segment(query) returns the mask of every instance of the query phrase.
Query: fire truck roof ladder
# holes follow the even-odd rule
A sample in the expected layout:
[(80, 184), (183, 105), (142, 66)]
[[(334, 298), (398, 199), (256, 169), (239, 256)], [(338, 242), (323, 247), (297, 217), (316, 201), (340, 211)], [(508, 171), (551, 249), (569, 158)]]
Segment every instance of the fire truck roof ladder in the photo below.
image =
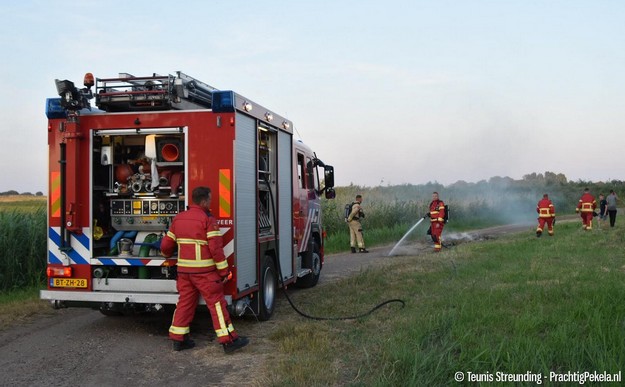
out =
[(176, 75), (168, 75), (164, 76), (155, 74), (145, 77), (138, 77), (125, 73), (120, 73), (118, 78), (96, 79), (96, 104), (99, 109), (112, 112), (131, 111), (180, 110), (210, 109), (212, 105), (212, 92), (217, 89), (177, 70)]

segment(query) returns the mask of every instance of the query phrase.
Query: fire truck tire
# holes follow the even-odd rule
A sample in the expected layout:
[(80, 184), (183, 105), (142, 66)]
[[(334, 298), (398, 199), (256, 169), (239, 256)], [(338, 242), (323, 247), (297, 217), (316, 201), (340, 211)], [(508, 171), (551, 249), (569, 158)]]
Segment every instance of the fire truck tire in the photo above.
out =
[(277, 292), (277, 276), (273, 258), (270, 256), (265, 256), (261, 271), (261, 281), (258, 299), (258, 318), (262, 321), (266, 321), (270, 319), (275, 308), (275, 303)]
[(311, 252), (308, 256), (304, 261), (305, 267), (312, 269), (312, 272), (298, 279), (295, 284), (298, 288), (309, 288), (313, 287), (317, 284), (320, 277), (321, 267), (321, 258), (319, 246), (314, 240), (311, 245)]

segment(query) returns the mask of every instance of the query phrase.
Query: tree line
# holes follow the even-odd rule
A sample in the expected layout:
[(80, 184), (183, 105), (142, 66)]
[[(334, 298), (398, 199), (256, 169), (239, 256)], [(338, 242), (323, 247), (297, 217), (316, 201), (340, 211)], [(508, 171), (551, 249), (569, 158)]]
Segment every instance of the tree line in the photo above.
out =
[(19, 195), (24, 196), (42, 196), (44, 195), (43, 192), (39, 191), (34, 194), (30, 192), (25, 192), (19, 193), (18, 191), (14, 190), (10, 190), (8, 191), (0, 192), (0, 196), (15, 196)]

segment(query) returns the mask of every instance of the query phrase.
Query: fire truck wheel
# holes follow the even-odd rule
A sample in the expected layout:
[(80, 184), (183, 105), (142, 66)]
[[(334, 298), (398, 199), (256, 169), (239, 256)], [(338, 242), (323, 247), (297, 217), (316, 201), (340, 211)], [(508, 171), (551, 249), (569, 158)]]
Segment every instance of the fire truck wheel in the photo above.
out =
[(258, 316), (259, 320), (264, 321), (269, 320), (274, 311), (277, 286), (277, 277), (273, 258), (270, 256), (265, 256), (261, 272), (261, 283), (258, 300)]
[(305, 267), (310, 268), (312, 272), (298, 279), (294, 286), (301, 288), (308, 288), (313, 287), (317, 284), (320, 277), (321, 265), (321, 258), (320, 251), (319, 247), (317, 243), (313, 241), (311, 247), (311, 253), (305, 258), (304, 263)]

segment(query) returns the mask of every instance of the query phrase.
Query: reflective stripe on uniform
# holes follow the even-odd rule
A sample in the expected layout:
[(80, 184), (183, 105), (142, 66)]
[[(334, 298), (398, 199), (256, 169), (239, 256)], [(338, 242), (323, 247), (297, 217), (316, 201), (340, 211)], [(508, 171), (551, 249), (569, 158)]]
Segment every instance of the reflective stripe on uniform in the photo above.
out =
[[(179, 247), (179, 251), (181, 245), (195, 245), (195, 258), (178, 258), (178, 266), (182, 267), (203, 268), (216, 266), (217, 270), (222, 270), (228, 268), (228, 262), (225, 260), (217, 263), (217, 265), (213, 259), (202, 259), (201, 246), (207, 246), (209, 241), (187, 238), (179, 238), (177, 240)], [(208, 233), (209, 234), (216, 234), (212, 236), (220, 235), (219, 231)]]
[(169, 232), (168, 230), (166, 235), (172, 239), (172, 240), (176, 241), (176, 237), (174, 233), (170, 231)]
[(181, 238), (176, 241), (180, 244), (191, 244), (208, 245), (208, 242), (204, 240), (195, 239), (187, 238)]
[(183, 335), (188, 334), (190, 333), (190, 329), (187, 325), (187, 327), (179, 327), (172, 325), (171, 325), (169, 329), (169, 332), (173, 334)]
[(215, 330), (217, 337), (223, 337), (227, 336), (232, 332), (234, 331), (234, 328), (232, 324), (230, 324), (226, 327), (228, 328), (221, 329), (217, 329)]
[(212, 232), (207, 232), (207, 238), (218, 237), (216, 236), (221, 236), (221, 232), (219, 231), (210, 231)]
[(592, 207), (592, 203), (582, 203), (582, 204), (581, 208), (582, 212), (591, 212), (593, 211)]
[[(551, 208), (540, 208), (539, 211), (539, 217), (545, 218), (549, 218), (553, 216), (555, 216), (555, 214), (551, 214)], [(549, 206), (552, 207), (554, 206)]]
[[(181, 245), (195, 245), (195, 260), (199, 261), (202, 260), (201, 247), (202, 246), (208, 245), (208, 242), (204, 240), (193, 239), (189, 238), (180, 238), (176, 240), (181, 251)], [(207, 262), (205, 262), (198, 266), (196, 263), (192, 263), (192, 260), (188, 259), (180, 259), (179, 257), (178, 261), (180, 266), (203, 267), (213, 266), (215, 261), (209, 260), (203, 260)], [(186, 262), (187, 264), (180, 265), (180, 262)]]
[(215, 266), (215, 263), (213, 259), (185, 259), (179, 258), (178, 261), (178, 266), (185, 267), (196, 267), (194, 268), (203, 267), (210, 267)]
[(214, 305), (218, 317), (219, 325), (220, 325), (218, 329), (216, 328), (215, 330), (217, 337), (223, 337), (228, 335), (229, 334), (228, 327), (225, 322), (225, 321), (222, 310), (221, 304), (222, 303), (218, 302)]

